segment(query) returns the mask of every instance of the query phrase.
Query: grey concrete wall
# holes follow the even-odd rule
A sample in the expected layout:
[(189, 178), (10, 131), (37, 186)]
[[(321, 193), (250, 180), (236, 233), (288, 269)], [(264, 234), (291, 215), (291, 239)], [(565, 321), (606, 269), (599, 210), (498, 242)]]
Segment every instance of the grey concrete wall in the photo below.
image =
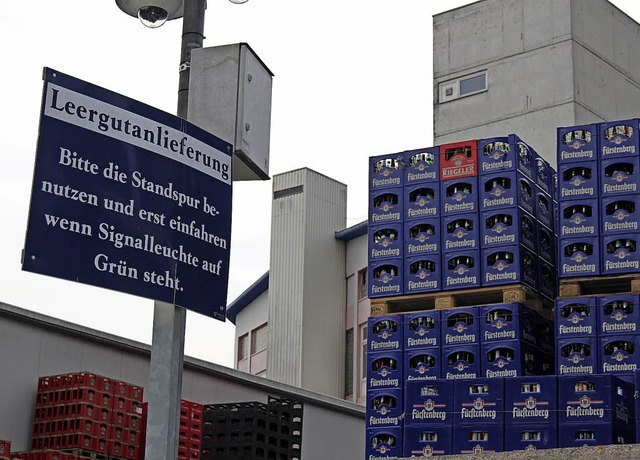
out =
[[(637, 51), (640, 47), (640, 25), (606, 0), (484, 0), (434, 16), (433, 70), (434, 74), (434, 144), (516, 133), (553, 165), (555, 160), (556, 127), (640, 116), (640, 62), (637, 58)], [(479, 71), (487, 71), (487, 91), (482, 93), (439, 104), (439, 84)]]
[(433, 16), (433, 62), (434, 76), (436, 80), (473, 68), (483, 66), (496, 61), (536, 50), (569, 39), (571, 29), (569, 9), (569, 0), (484, 0)]
[[(516, 133), (546, 159), (555, 165), (555, 130), (557, 126), (573, 124), (576, 110), (565, 105), (574, 103), (573, 47), (569, 9), (570, 0), (511, 0), (507, 1), (485, 0), (434, 17), (434, 144), (438, 144), (474, 138), (501, 136)], [(487, 92), (439, 104), (439, 84), (478, 71), (487, 71)]]
[(640, 25), (621, 10), (607, 0), (571, 0), (571, 12), (572, 34), (574, 40), (586, 49), (598, 56), (620, 72), (632, 78), (637, 82), (640, 75), (640, 61), (637, 57), (637, 45), (640, 38)]
[[(14, 451), (29, 450), (38, 377), (82, 371), (88, 371), (147, 388), (148, 382), (150, 348), (143, 344), (99, 332), (0, 303), (0, 439), (10, 440)], [(354, 404), (249, 375), (235, 370), (186, 357), (182, 393), (184, 399), (206, 404), (247, 401), (266, 402), (268, 395), (300, 400), (304, 405), (302, 449), (305, 460), (327, 458), (327, 445), (339, 448), (332, 451), (331, 458), (349, 460), (364, 457), (364, 408)]]
[[(437, 135), (436, 144), (478, 137), (488, 137), (501, 136), (516, 133), (548, 160), (555, 156), (555, 129), (558, 124), (566, 122), (567, 117), (572, 119), (574, 115), (571, 106), (563, 110), (564, 105), (571, 104), (573, 100), (573, 93), (571, 55), (571, 42), (564, 42), (551, 49), (541, 49), (493, 63), (487, 66), (488, 91), (483, 93), (437, 105), (434, 118), (434, 128)], [(548, 72), (551, 66), (559, 76), (552, 82)]]
[(640, 62), (637, 51), (640, 44), (640, 25), (610, 3), (604, 0), (594, 1), (572, 0), (572, 34), (574, 42), (574, 57), (575, 97), (577, 105), (583, 109), (576, 117), (577, 124), (588, 123), (596, 121), (621, 119), (640, 116)]

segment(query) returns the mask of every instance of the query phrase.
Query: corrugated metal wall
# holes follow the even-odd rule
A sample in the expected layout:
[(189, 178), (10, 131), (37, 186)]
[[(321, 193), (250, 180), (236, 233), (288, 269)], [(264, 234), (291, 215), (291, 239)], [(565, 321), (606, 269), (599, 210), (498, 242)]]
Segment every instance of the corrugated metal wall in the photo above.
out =
[(275, 176), (273, 180), (274, 199), (272, 209), (269, 324), (270, 338), (267, 376), (272, 379), (338, 397), (343, 397), (345, 313), (345, 255), (344, 242), (335, 239), (335, 232), (344, 229), (346, 221), (346, 185), (307, 169), (301, 169)]
[(346, 207), (347, 197), (346, 186), (336, 181), (309, 171), (306, 180), (306, 216), (307, 222), (306, 229), (304, 295), (303, 342), (303, 374), (302, 387), (337, 397), (344, 397), (345, 332), (346, 328), (346, 280), (345, 276), (346, 260), (346, 243), (335, 238), (335, 232), (344, 229), (346, 224)]

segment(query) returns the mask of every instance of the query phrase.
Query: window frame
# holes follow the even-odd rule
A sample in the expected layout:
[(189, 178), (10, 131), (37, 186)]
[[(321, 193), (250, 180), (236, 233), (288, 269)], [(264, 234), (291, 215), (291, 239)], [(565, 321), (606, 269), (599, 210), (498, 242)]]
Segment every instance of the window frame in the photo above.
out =
[[(268, 323), (266, 322), (261, 325), (255, 328), (251, 331), (250, 350), (250, 357), (265, 350), (267, 350), (268, 346), (267, 340), (268, 338)], [(257, 349), (257, 345), (256, 336), (258, 332), (262, 331), (263, 329), (265, 334), (266, 334), (264, 347), (260, 349)]]
[[(249, 358), (249, 331), (238, 338), (237, 349), (238, 350), (237, 357), (238, 362), (245, 360)], [(243, 343), (244, 340), (244, 345)]]
[(358, 289), (357, 293), (358, 297), (358, 301), (368, 298), (368, 268), (366, 267), (363, 269), (359, 270), (357, 278), (358, 282)]
[[(439, 103), (443, 103), (478, 94), (488, 91), (489, 82), (487, 70), (483, 70), (466, 75), (444, 82), (438, 84)], [(480, 76), (484, 76), (484, 87), (480, 89), (461, 94), (461, 84), (472, 79)]]

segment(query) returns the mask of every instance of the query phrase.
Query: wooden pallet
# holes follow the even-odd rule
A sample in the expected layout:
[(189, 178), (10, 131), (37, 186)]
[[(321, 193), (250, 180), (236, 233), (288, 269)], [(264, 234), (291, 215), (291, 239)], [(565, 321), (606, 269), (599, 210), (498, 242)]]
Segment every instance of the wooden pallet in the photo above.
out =
[(380, 316), (397, 313), (403, 313), (435, 309), (448, 309), (458, 307), (514, 302), (520, 302), (538, 311), (546, 316), (551, 317), (553, 301), (542, 297), (526, 286), (519, 284), (512, 285), (498, 286), (449, 291), (442, 291), (403, 296), (379, 298), (370, 298), (370, 316)]
[(636, 293), (640, 292), (640, 272), (633, 274), (572, 278), (560, 279), (559, 290), (559, 297), (572, 297), (592, 295), (617, 294), (626, 293)]

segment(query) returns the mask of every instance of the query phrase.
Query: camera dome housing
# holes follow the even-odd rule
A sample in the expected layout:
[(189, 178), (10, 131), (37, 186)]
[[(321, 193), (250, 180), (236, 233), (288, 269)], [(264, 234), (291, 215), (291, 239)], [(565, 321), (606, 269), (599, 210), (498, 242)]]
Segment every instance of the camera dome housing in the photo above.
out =
[(156, 28), (160, 25), (161, 19), (165, 15), (162, 11), (166, 12), (166, 18), (162, 23), (165, 21), (179, 18), (183, 16), (183, 0), (115, 0), (118, 7), (128, 15), (139, 18), (146, 25), (145, 21), (154, 24)]

